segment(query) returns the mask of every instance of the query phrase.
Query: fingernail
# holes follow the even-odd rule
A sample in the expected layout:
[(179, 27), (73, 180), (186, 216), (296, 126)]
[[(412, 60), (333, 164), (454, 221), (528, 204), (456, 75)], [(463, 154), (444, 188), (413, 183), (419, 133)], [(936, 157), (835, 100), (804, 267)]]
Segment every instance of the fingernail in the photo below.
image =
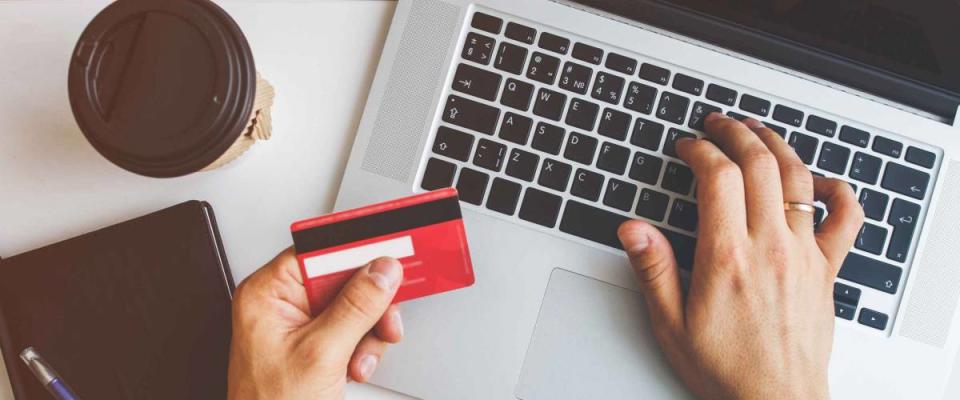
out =
[(765, 128), (765, 125), (761, 122), (757, 120), (752, 119), (749, 119), (742, 121), (748, 128), (753, 129), (758, 129)]
[(718, 112), (711, 112), (711, 113), (707, 115), (706, 119), (707, 121), (711, 121), (717, 119), (725, 119), (730, 117)]
[(638, 232), (638, 233), (631, 234), (628, 241), (631, 243), (624, 243), (624, 248), (625, 246), (628, 253), (636, 254), (641, 253), (647, 249), (650, 245), (650, 239), (648, 234), (644, 232)]
[(366, 355), (361, 358), (359, 365), (360, 373), (366, 381), (367, 380), (370, 379), (374, 372), (377, 366), (378, 360), (376, 356), (370, 355)]
[(392, 321), (397, 328), (399, 332), (401, 339), (404, 335), (404, 328), (401, 315), (400, 315), (399, 311), (394, 311), (392, 316), (391, 317)]
[(369, 271), (370, 276), (378, 287), (384, 290), (390, 290), (397, 284), (401, 276), (401, 267), (397, 261), (393, 260), (376, 260), (370, 268)]

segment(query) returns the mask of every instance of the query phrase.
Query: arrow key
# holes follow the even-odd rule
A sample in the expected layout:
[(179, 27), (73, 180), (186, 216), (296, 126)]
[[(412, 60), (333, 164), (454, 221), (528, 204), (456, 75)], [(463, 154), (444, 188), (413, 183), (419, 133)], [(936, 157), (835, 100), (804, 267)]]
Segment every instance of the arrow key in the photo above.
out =
[(879, 330), (885, 330), (888, 319), (888, 315), (867, 308), (863, 308), (860, 313), (858, 320), (859, 323)]

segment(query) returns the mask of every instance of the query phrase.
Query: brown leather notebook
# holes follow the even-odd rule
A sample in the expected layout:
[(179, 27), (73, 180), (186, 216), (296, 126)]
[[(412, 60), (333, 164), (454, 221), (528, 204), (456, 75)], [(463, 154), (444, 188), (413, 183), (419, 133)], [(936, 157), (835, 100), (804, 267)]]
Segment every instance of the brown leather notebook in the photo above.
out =
[(48, 399), (49, 395), (19, 358), (20, 351), (33, 346), (83, 399), (221, 399), (226, 397), (226, 382), (231, 326), (231, 301), (234, 285), (217, 228), (212, 208), (204, 202), (191, 201), (78, 237), (0, 261), (0, 345), (17, 400)]

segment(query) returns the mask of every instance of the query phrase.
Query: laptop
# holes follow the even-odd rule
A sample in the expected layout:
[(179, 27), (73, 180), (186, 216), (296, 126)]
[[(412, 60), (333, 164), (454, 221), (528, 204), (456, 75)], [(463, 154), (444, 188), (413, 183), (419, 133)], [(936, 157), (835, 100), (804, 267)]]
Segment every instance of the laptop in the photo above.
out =
[[(407, 337), (385, 357), (374, 383), (421, 399), (689, 398), (654, 342), (632, 274), (614, 233), (621, 222), (634, 217), (659, 226), (673, 245), (684, 274), (691, 267), (697, 233), (695, 182), (689, 168), (676, 157), (673, 144), (682, 137), (702, 134), (704, 116), (713, 111), (758, 119), (783, 136), (815, 174), (843, 179), (854, 187), (867, 217), (835, 283), (835, 340), (829, 373), (831, 394), (836, 398), (943, 398), (960, 340), (960, 264), (955, 260), (960, 247), (960, 47), (956, 47), (958, 3), (874, 1), (542, 0), (399, 0), (336, 203), (338, 210), (448, 186), (458, 188), (475, 264), (476, 284), (471, 288), (404, 304)], [(826, 214), (819, 204), (818, 221)]]

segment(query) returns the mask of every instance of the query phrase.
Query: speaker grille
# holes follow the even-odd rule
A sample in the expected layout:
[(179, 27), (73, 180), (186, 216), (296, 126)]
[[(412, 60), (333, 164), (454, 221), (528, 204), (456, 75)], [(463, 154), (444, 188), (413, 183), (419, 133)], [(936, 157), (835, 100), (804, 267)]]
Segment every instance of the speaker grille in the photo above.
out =
[(922, 257), (914, 266), (919, 268), (916, 274), (912, 294), (908, 300), (899, 335), (942, 348), (946, 344), (950, 327), (960, 296), (960, 265), (956, 256), (960, 251), (960, 191), (960, 162), (950, 162), (945, 181), (940, 183), (944, 189), (937, 210), (929, 224), (931, 228)]
[(433, 100), (447, 68), (446, 57), (456, 38), (460, 11), (459, 7), (436, 0), (417, 0), (412, 2), (410, 13), (402, 34), (398, 52), (375, 121), (372, 135), (363, 160), (362, 169), (381, 176), (404, 182), (408, 179), (423, 146), (424, 132), (430, 122), (434, 104)]

